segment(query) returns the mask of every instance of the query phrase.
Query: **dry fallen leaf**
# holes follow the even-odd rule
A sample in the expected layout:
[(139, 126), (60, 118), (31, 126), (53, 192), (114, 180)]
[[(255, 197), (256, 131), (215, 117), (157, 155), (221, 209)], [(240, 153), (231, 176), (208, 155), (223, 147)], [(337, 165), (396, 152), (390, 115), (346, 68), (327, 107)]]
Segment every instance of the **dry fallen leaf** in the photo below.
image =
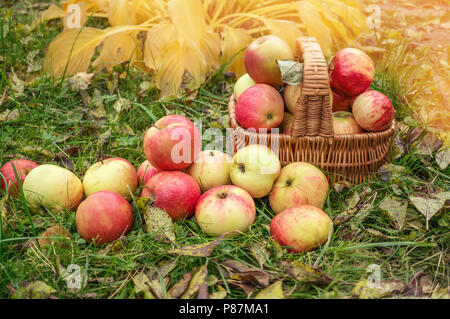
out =
[(207, 264), (205, 264), (198, 269), (192, 277), (187, 289), (186, 290), (180, 297), (180, 299), (188, 299), (193, 298), (200, 288), (200, 287), (206, 283), (207, 274), (208, 274), (207, 268)]
[(223, 235), (214, 240), (215, 241), (199, 244), (187, 245), (182, 247), (173, 249), (168, 252), (168, 253), (173, 254), (178, 254), (187, 256), (208, 257), (212, 254), (213, 250), (220, 244), (224, 236)]
[(278, 65), (281, 72), (281, 76), (282, 82), (286, 83), (290, 85), (300, 85), (303, 81), (303, 68), (304, 64), (302, 63), (297, 62), (293, 61), (285, 61), (277, 60)]
[(174, 299), (178, 298), (185, 292), (189, 285), (192, 276), (192, 272), (188, 272), (176, 283), (171, 287), (167, 293), (167, 297), (170, 299)]
[(447, 168), (450, 162), (450, 148), (448, 147), (446, 147), (442, 149), (435, 155), (435, 160), (441, 169), (444, 170)]
[(401, 230), (404, 224), (406, 216), (406, 213), (408, 205), (408, 201), (404, 199), (394, 196), (388, 196), (379, 204), (379, 208), (387, 212), (390, 217), (395, 221), (395, 225), (398, 230)]
[(398, 280), (380, 281), (379, 283), (379, 287), (373, 286), (368, 282), (366, 278), (362, 278), (357, 284), (352, 291), (352, 294), (356, 296), (361, 299), (376, 299), (390, 295), (394, 293), (401, 293), (405, 288), (405, 284)]
[(34, 282), (25, 284), (17, 291), (15, 293), (12, 297), (12, 299), (46, 299), (51, 298), (53, 293), (57, 292), (56, 290), (48, 285), (44, 282), (40, 281), (36, 281)]
[(429, 220), (444, 207), (446, 200), (450, 198), (449, 196), (450, 192), (441, 192), (443, 193), (438, 193), (430, 195), (425, 194), (421, 193), (409, 196), (410, 201), (416, 208), (419, 212), (425, 216), (426, 224), (426, 229), (429, 230)]
[(225, 267), (231, 269), (230, 273), (231, 273), (230, 277), (233, 279), (238, 280), (256, 285), (265, 287), (269, 285), (269, 282), (272, 276), (265, 272), (261, 270), (254, 268), (249, 267), (242, 263), (238, 261), (230, 259), (226, 259), (223, 263)]
[(0, 113), (0, 122), (8, 121), (12, 121), (16, 120), (20, 117), (20, 113), (18, 109), (11, 110), (7, 109), (4, 112)]
[(284, 299), (284, 294), (282, 288), (283, 281), (281, 280), (278, 281), (263, 289), (256, 294), (255, 299)]
[(209, 299), (224, 299), (227, 295), (227, 290), (220, 285), (217, 285), (217, 291), (212, 293), (209, 295)]
[(147, 203), (144, 216), (146, 231), (152, 235), (155, 240), (163, 242), (174, 242), (176, 238), (175, 237), (173, 222), (169, 214), (165, 210)]
[(299, 281), (316, 284), (317, 285), (323, 285), (325, 286), (331, 283), (333, 280), (332, 278), (319, 270), (308, 265), (302, 262), (297, 260), (292, 262), (284, 261), (281, 262), (281, 266), (288, 275), (292, 278)]
[(270, 259), (270, 254), (266, 248), (259, 244), (254, 244), (250, 246), (250, 249), (249, 249), (252, 255), (258, 263), (259, 264), (261, 269), (267, 261), (268, 260)]

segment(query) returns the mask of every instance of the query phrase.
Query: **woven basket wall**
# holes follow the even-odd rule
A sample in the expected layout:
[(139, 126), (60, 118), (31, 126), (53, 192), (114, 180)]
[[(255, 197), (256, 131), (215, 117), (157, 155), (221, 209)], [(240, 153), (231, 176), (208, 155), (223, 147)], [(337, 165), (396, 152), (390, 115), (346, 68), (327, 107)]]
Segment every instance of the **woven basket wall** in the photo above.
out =
[(237, 121), (235, 111), (236, 101), (233, 95), (230, 97), (228, 106), (230, 127), (233, 128), (231, 136), (235, 151), (250, 144), (264, 144), (278, 152), (279, 159), (282, 165), (300, 161), (312, 163), (325, 171), (331, 181), (344, 179), (356, 183), (363, 182), (382, 165), (390, 161), (391, 157), (390, 149), (394, 132), (394, 123), (389, 129), (379, 132), (369, 132), (357, 134), (334, 135), (333, 128), (328, 71), (327, 65), (319, 44), (314, 38), (301, 37), (296, 41), (303, 56), (296, 59), (303, 59), (304, 71), (301, 95), (298, 99), (294, 113), (291, 134), (259, 133), (248, 131), (241, 127)]

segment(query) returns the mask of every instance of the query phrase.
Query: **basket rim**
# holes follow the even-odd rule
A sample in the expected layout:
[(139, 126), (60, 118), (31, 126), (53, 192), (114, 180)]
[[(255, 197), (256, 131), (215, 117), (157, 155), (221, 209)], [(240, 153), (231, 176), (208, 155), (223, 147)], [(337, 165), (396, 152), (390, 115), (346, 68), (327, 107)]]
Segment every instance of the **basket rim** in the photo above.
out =
[[(229, 121), (230, 127), (238, 131), (244, 131), (246, 135), (251, 136), (256, 136), (273, 135), (286, 140), (292, 140), (294, 141), (300, 139), (320, 140), (347, 139), (362, 139), (369, 138), (369, 139), (382, 137), (391, 135), (395, 130), (395, 118), (392, 122), (392, 125), (388, 128), (382, 131), (372, 132), (367, 132), (351, 134), (334, 134), (330, 137), (326, 137), (318, 135), (310, 136), (300, 136), (296, 137), (288, 134), (282, 133), (271, 133), (270, 131), (271, 129), (264, 133), (260, 133), (256, 131), (250, 132), (240, 126), (236, 119), (234, 110), (236, 105), (235, 104), (236, 100), (233, 92), (229, 99), (228, 105)], [(234, 112), (230, 112), (231, 109)]]

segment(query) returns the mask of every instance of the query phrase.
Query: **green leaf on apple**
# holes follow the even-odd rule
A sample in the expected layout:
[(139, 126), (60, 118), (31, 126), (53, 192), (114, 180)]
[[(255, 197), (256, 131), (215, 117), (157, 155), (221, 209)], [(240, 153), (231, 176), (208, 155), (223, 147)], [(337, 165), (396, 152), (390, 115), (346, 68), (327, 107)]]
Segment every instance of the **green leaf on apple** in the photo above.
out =
[(280, 69), (281, 74), (281, 78), (283, 82), (291, 85), (297, 85), (302, 83), (303, 79), (303, 71), (304, 65), (305, 64), (294, 61), (287, 61), (277, 60), (278, 65)]

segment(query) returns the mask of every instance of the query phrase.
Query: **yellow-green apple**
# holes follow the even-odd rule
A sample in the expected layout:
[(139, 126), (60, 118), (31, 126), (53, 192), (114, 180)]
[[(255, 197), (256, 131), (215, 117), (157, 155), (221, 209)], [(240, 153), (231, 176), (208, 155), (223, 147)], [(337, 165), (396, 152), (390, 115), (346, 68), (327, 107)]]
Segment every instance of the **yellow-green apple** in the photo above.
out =
[(39, 237), (38, 241), (40, 246), (55, 246), (60, 248), (64, 247), (68, 247), (72, 237), (71, 233), (65, 228), (59, 225), (55, 225), (48, 228), (37, 237)]
[(281, 78), (281, 72), (278, 65), (277, 60), (294, 60), (294, 56), (291, 47), (282, 39), (273, 35), (266, 35), (254, 40), (246, 49), (244, 57), (244, 64), (247, 72), (256, 83), (262, 83), (274, 86), (279, 86), (283, 85)]
[(195, 179), (186, 173), (178, 171), (165, 171), (155, 175), (145, 184), (140, 197), (150, 198), (153, 201), (155, 206), (165, 210), (170, 215), (173, 220), (185, 219), (191, 217), (194, 211), (197, 201), (201, 194), (201, 191), (199, 186)]
[(251, 128), (256, 130), (263, 129), (268, 129), (278, 127), (282, 122), (284, 115), (284, 106), (283, 99), (278, 91), (271, 86), (264, 84), (256, 84), (242, 92), (236, 104), (236, 119), (243, 128), (247, 129)]
[(144, 185), (151, 177), (160, 172), (162, 171), (150, 164), (149, 160), (145, 160), (139, 167), (137, 171), (137, 175), (139, 183), (139, 184)]
[(81, 237), (90, 242), (95, 241), (96, 244), (102, 244), (111, 242), (128, 233), (133, 225), (133, 215), (132, 208), (126, 199), (117, 193), (110, 191), (99, 191), (86, 198), (78, 207), (75, 218), (77, 230)]
[(329, 185), (327, 178), (321, 170), (314, 165), (304, 162), (296, 162), (287, 165), (283, 168), (272, 189), (269, 199), (272, 210), (277, 214), (286, 209), (298, 205), (307, 204), (315, 206), (322, 209), (328, 195)]
[(53, 213), (59, 212), (64, 209), (75, 209), (82, 200), (83, 196), (83, 185), (79, 178), (72, 172), (64, 168), (50, 164), (44, 164), (38, 166), (28, 173), (23, 183), (23, 191), (29, 207), (32, 212), (38, 214), (45, 215), (48, 210)]
[(357, 123), (354, 118), (353, 114), (351, 112), (343, 111), (336, 111), (338, 112), (333, 112), (333, 122), (334, 134), (338, 135), (345, 134), (354, 134), (363, 133), (364, 131)]
[(197, 154), (194, 163), (186, 169), (186, 173), (194, 178), (200, 186), (203, 193), (216, 186), (231, 184), (230, 174), (230, 170), (232, 162), (232, 159), (229, 155), (217, 150), (206, 150)]
[(374, 90), (369, 90), (359, 95), (354, 101), (352, 105), (352, 113), (357, 123), (364, 129), (368, 131), (382, 131), (388, 129), (392, 124), (394, 117), (394, 108), (389, 98), (381, 92)]
[(143, 142), (146, 159), (155, 167), (161, 170), (181, 170), (187, 168), (194, 160), (196, 154), (200, 152), (201, 144), (201, 140), (200, 133), (192, 121), (181, 115), (168, 115), (160, 119), (151, 127), (145, 133)]
[(127, 199), (131, 199), (137, 188), (138, 180), (136, 170), (133, 165), (123, 158), (115, 157), (113, 158), (109, 158), (96, 163), (89, 167), (84, 176), (83, 181), (84, 192), (87, 197), (99, 191), (111, 191), (119, 194)]
[[(6, 163), (0, 170), (0, 185), (3, 190), (8, 190), (10, 195), (16, 198), (19, 194), (18, 182), (21, 184), (23, 184), (25, 178), (30, 171), (39, 165), (34, 162), (29, 160), (23, 159), (17, 159)], [(19, 181), (18, 181), (15, 174), (14, 168), (17, 174)]]
[(352, 97), (340, 94), (334, 91), (332, 91), (333, 102), (332, 103), (332, 110), (333, 112), (342, 111), (349, 111), (351, 107), (351, 105)]
[(195, 210), (195, 214), (196, 220), (202, 230), (209, 235), (218, 236), (227, 233), (231, 236), (240, 232), (228, 233), (235, 231), (246, 232), (255, 219), (255, 204), (253, 199), (249, 193), (242, 188), (232, 185), (224, 185), (212, 188), (203, 194), (198, 201)]
[(371, 84), (373, 80), (375, 71), (373, 60), (364, 52), (355, 48), (346, 48), (337, 52), (335, 56), (331, 60), (329, 67), (330, 86), (336, 92), (340, 94), (352, 97), (358, 95), (366, 90)]
[(248, 88), (256, 84), (250, 76), (249, 76), (247, 72), (246, 74), (242, 75), (236, 82), (234, 86), (234, 96), (236, 100), (239, 98), (240, 94)]
[(239, 150), (233, 158), (233, 163), (230, 172), (230, 177), (233, 184), (242, 188), (248, 192), (254, 198), (260, 198), (266, 196), (272, 188), (274, 182), (280, 174), (281, 166), (280, 162), (276, 154), (268, 146), (256, 144), (251, 144)]
[(302, 84), (294, 85), (287, 84), (285, 85), (283, 94), (284, 100), (286, 107), (290, 113), (294, 113), (297, 101), (301, 94), (301, 90)]
[(291, 135), (291, 132), (293, 120), (293, 116), (291, 113), (287, 112), (285, 112), (283, 120), (280, 126), (282, 132), (285, 134)]
[(329, 216), (323, 210), (311, 205), (299, 205), (284, 210), (275, 216), (272, 221), (270, 227), (270, 232), (273, 238), (282, 246), (289, 246), (288, 251), (298, 253), (312, 250), (327, 242), (329, 234), (333, 232), (333, 224)]

